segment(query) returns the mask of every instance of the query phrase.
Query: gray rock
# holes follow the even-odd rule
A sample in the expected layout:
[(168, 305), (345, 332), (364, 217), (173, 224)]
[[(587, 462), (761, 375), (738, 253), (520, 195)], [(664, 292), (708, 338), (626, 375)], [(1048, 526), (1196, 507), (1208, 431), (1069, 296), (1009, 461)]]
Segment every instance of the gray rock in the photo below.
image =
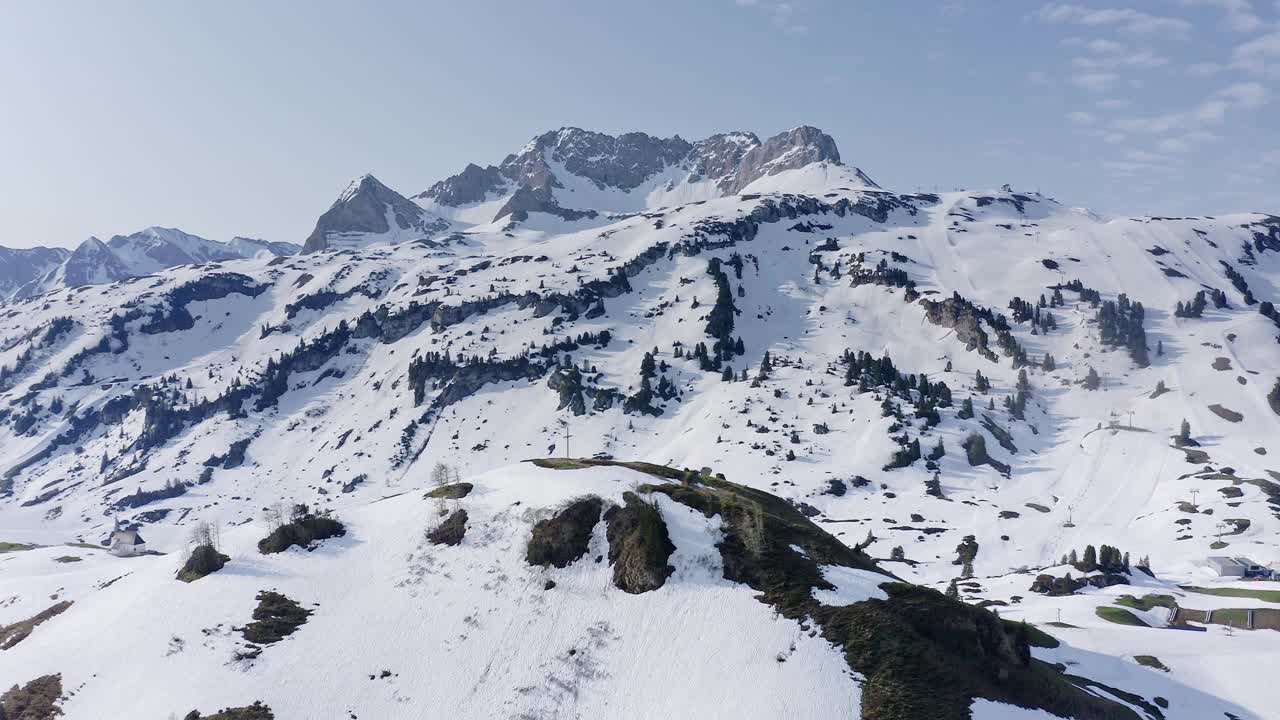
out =
[(448, 222), (429, 213), (379, 181), (370, 174), (356, 179), (331, 207), (318, 220), (314, 230), (304, 243), (302, 253), (311, 253), (330, 248), (333, 239), (386, 234), (393, 230), (388, 221), (388, 214), (392, 217), (397, 228), (408, 233), (410, 239), (426, 239), (447, 229)]

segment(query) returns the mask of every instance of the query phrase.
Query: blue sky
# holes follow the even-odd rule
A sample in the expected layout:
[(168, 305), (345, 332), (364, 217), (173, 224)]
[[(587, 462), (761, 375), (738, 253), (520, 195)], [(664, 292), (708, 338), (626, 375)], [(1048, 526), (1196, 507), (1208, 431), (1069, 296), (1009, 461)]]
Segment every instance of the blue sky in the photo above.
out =
[(0, 246), (67, 245), (159, 224), (223, 240), (237, 234), (300, 242), (350, 178), (368, 171), (408, 196), (471, 162), (494, 163), (543, 130), (572, 125), (609, 132), (636, 130), (695, 139), (734, 128), (769, 134), (800, 124), (814, 124), (835, 136), (844, 157), (887, 187), (905, 190), (991, 187), (1008, 183), (1112, 214), (1200, 214), (1250, 210), (1280, 213), (1280, 0), (1082, 0), (1078, 3), (956, 1), (895, 3), (843, 0), (740, 0), (377, 2), (13, 2), (0, 9)]

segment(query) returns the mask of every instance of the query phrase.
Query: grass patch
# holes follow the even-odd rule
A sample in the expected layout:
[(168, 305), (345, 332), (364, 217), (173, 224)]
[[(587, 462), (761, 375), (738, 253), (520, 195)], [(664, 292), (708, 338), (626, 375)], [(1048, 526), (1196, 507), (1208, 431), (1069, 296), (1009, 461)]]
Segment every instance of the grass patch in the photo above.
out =
[(1095, 609), (1095, 613), (1098, 617), (1113, 623), (1124, 625), (1140, 627), (1150, 627), (1149, 625), (1128, 610), (1118, 607), (1103, 606)]
[(1136, 655), (1134, 658), (1136, 662), (1143, 666), (1163, 671), (1164, 672), (1170, 672), (1169, 668), (1162, 663), (1156, 656), (1148, 655)]
[(1267, 602), (1280, 603), (1280, 590), (1269, 590), (1238, 588), (1208, 588), (1193, 586), (1179, 586), (1182, 590), (1194, 593), (1227, 597), (1251, 598)]
[[(37, 626), (62, 613), (72, 605), (72, 601), (61, 601), (30, 618), (5, 626), (0, 626), (0, 650), (8, 650), (27, 638)], [(0, 715), (0, 719), (6, 718), (4, 715)]]
[(1155, 594), (1148, 595), (1138, 598), (1128, 594), (1120, 596), (1114, 602), (1118, 605), (1147, 612), (1155, 607), (1164, 607), (1174, 611), (1179, 609), (1175, 600), (1171, 595)]
[(1032, 625), (1025, 623), (1020, 623), (1009, 620), (1003, 620), (1006, 626), (1006, 630), (1025, 633), (1026, 641), (1029, 646), (1050, 649), (1056, 648), (1060, 646), (1060, 642), (1054, 637)]
[(426, 493), (425, 497), (436, 499), (448, 499), (457, 500), (466, 497), (474, 488), (473, 484), (464, 482), (459, 482), (440, 486), (433, 489)]
[(229, 561), (229, 557), (222, 554), (210, 544), (203, 544), (194, 548), (184, 565), (177, 574), (176, 578), (181, 581), (189, 583), (199, 579), (219, 570)]
[(9, 542), (0, 542), (0, 553), (16, 552), (30, 550), (39, 547), (38, 545)]
[(1068, 623), (1056, 621), (1052, 621), (1045, 623), (1048, 626), (1066, 629), (1079, 629), (1079, 627)]
[(301, 607), (298, 603), (282, 594), (271, 591), (262, 591), (255, 597), (259, 602), (253, 613), (254, 621), (245, 626), (242, 631), (245, 640), (257, 644), (271, 644), (279, 641), (296, 631), (301, 625), (305, 624), (311, 611)]
[(65, 555), (54, 558), (54, 562), (63, 563), (67, 563), (78, 562), (82, 560), (79, 556)]
[(1224, 609), (1214, 609), (1212, 612), (1212, 623), (1226, 625), (1239, 628), (1246, 628), (1248, 620), (1248, 610), (1240, 608), (1228, 608)]

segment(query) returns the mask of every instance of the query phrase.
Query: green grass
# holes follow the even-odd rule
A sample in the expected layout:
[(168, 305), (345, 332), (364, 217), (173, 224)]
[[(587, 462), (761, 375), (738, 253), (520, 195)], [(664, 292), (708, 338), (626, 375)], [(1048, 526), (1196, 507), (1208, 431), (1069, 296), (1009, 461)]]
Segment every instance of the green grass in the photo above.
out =
[(1234, 608), (1227, 609), (1217, 609), (1213, 610), (1212, 621), (1215, 624), (1229, 625), (1235, 627), (1243, 628), (1247, 626), (1248, 616), (1248, 609)]
[(1169, 672), (1169, 668), (1162, 663), (1156, 656), (1148, 655), (1137, 655), (1133, 657), (1140, 665), (1167, 672)]
[(1150, 627), (1147, 624), (1128, 610), (1118, 607), (1099, 607), (1094, 611), (1098, 617), (1113, 623), (1124, 625), (1140, 627)]
[(1172, 596), (1160, 594), (1146, 595), (1139, 599), (1127, 594), (1121, 596), (1115, 600), (1115, 604), (1138, 610), (1148, 611), (1156, 607), (1164, 607), (1176, 611), (1177, 607), (1176, 602)]
[(8, 542), (4, 542), (0, 541), (0, 553), (14, 552), (34, 549), (39, 546), (32, 544), (28, 544)]
[(1052, 621), (1045, 623), (1046, 625), (1059, 628), (1070, 629), (1079, 629), (1079, 626), (1073, 625), (1068, 623), (1055, 621)]
[(54, 561), (60, 563), (65, 563), (78, 562), (82, 560), (79, 556), (65, 555), (55, 558), (54, 557)]
[(1195, 593), (1218, 596), (1248, 598), (1276, 603), (1280, 603), (1280, 590), (1269, 590), (1238, 588), (1207, 588), (1192, 586), (1179, 586), (1182, 590)]

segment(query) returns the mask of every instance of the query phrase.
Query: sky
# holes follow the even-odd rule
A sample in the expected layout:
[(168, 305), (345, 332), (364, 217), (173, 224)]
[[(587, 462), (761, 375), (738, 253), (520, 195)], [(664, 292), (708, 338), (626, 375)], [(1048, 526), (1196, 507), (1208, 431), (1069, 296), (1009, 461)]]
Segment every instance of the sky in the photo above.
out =
[(537, 0), (311, 2), (292, 0), (13, 2), (0, 6), (0, 246), (62, 245), (163, 225), (224, 241), (236, 235), (300, 242), (351, 179), (367, 172), (408, 196), (472, 163), (495, 164), (542, 131), (570, 125), (612, 133), (636, 130), (693, 140), (727, 130), (752, 130), (763, 137), (802, 124), (816, 125), (835, 137), (846, 163), (859, 166), (884, 187), (906, 191), (992, 188), (1007, 183), (1108, 214), (1178, 215), (1280, 210), (1280, 0), (1083, 0), (1078, 4), (1027, 0), (872, 2), (861, 0)]

